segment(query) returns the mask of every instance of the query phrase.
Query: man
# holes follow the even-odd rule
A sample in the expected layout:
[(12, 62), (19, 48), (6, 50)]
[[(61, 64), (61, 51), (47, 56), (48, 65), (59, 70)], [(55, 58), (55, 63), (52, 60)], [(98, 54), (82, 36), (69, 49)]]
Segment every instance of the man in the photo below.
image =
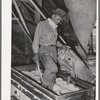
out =
[(59, 8), (58, 8), (54, 10), (52, 15), (50, 20), (50, 18), (49, 18), (43, 21), (39, 22), (36, 28), (34, 39), (32, 45), (32, 47), (34, 54), (33, 60), (36, 62), (40, 59), (40, 60), (43, 64), (45, 68), (44, 75), (43, 73), (43, 78), (41, 79), (42, 85), (51, 90), (52, 90), (56, 76), (56, 74), (58, 70), (56, 63), (57, 63), (57, 53), (56, 49), (57, 37), (58, 33), (57, 32), (57, 27), (60, 22), (65, 18), (66, 14), (64, 11)]

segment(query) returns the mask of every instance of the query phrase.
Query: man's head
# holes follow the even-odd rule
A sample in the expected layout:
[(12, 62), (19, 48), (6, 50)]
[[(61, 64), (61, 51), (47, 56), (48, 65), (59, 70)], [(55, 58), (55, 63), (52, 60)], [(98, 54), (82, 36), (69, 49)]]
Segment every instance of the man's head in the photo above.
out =
[(59, 24), (63, 19), (64, 21), (64, 19), (66, 16), (66, 12), (59, 8), (58, 8), (54, 10), (53, 9), (53, 14), (51, 18), (55, 24)]

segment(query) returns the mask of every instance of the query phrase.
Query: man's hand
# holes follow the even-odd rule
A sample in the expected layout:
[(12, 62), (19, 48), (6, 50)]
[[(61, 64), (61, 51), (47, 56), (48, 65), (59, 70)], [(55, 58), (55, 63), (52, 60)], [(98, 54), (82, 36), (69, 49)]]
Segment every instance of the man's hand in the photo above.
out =
[(35, 53), (33, 57), (33, 61), (36, 63), (38, 60), (39, 62), (39, 57), (38, 53)]

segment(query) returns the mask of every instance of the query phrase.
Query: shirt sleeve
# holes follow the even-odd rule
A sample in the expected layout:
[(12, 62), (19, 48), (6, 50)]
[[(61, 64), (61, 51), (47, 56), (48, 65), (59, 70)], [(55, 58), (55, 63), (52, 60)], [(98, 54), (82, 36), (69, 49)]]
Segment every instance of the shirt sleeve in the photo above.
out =
[(43, 32), (41, 31), (43, 30), (42, 27), (42, 23), (40, 23), (42, 22), (38, 23), (36, 29), (33, 42), (32, 44), (32, 48), (34, 53), (38, 53), (39, 47), (39, 41), (41, 36)]

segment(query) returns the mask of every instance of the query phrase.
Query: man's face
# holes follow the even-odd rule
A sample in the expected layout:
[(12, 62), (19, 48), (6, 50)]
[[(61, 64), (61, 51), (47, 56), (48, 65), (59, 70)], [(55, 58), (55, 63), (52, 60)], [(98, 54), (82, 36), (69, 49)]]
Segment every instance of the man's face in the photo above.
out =
[(62, 18), (60, 16), (53, 14), (52, 17), (53, 22), (57, 25), (58, 24), (60, 23)]

